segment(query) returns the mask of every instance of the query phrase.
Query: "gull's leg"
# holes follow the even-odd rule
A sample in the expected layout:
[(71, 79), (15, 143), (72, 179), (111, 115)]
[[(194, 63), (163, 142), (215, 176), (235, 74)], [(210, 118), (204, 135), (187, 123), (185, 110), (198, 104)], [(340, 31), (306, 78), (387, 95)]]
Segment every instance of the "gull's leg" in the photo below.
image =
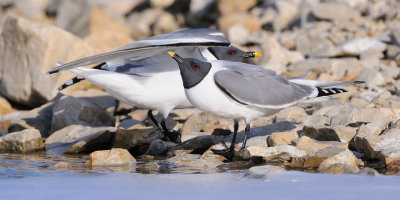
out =
[(238, 126), (238, 122), (235, 118), (234, 123), (234, 132), (230, 147), (222, 150), (212, 150), (214, 154), (216, 154), (224, 156), (228, 161), (232, 161), (231, 160), (234, 154), (234, 149), (236, 141), (236, 138), (238, 130), (239, 124)]
[(153, 110), (148, 110), (147, 114), (150, 119), (155, 125), (155, 126), (161, 130), (163, 129), (160, 125), (155, 118), (152, 113)]
[(242, 146), (240, 150), (244, 150), (246, 146), (247, 138), (248, 140), (248, 135), (250, 131), (250, 124), (247, 124), (245, 130), (245, 136)]
[(161, 125), (164, 135), (170, 139), (168, 140), (172, 140), (170, 141), (177, 143), (181, 143), (181, 133), (180, 133), (176, 131), (168, 131), (170, 130), (166, 127), (166, 123), (164, 117), (161, 122)]

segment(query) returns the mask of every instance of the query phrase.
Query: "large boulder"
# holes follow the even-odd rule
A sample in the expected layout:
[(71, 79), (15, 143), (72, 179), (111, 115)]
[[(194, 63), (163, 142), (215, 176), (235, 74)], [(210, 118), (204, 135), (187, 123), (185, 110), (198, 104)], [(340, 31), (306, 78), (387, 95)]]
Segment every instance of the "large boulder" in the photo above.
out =
[(73, 76), (67, 71), (57, 75), (45, 76), (46, 71), (56, 66), (57, 61), (69, 61), (95, 54), (95, 50), (85, 42), (69, 33), (61, 29), (54, 27), (27, 20), (23, 18), (9, 17), (5, 21), (0, 39), (0, 75), (0, 94), (10, 100), (26, 106), (38, 106), (44, 104), (55, 96), (57, 92), (57, 85), (63, 83)]
[(44, 149), (43, 141), (42, 139), (39, 131), (35, 129), (27, 129), (22, 131), (10, 133), (0, 137), (0, 152), (3, 153), (7, 152), (12, 153), (25, 153), (39, 151)]

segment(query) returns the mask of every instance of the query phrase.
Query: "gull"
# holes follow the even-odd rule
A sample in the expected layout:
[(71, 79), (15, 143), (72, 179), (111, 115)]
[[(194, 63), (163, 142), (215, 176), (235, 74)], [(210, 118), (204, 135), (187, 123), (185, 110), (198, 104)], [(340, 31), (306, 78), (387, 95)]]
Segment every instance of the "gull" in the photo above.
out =
[(347, 92), (345, 89), (332, 87), (337, 86), (362, 83), (361, 81), (321, 81), (300, 79), (308, 75), (292, 78), (287, 78), (277, 75), (275, 71), (249, 64), (219, 60), (209, 61), (203, 61), (193, 58), (184, 58), (178, 55), (178, 53), (171, 51), (167, 53), (178, 63), (181, 74), (183, 85), (187, 99), (196, 107), (203, 111), (211, 113), (218, 116), (234, 119), (234, 131), (231, 145), (228, 149), (214, 151), (214, 153), (225, 156), (229, 161), (233, 157), (238, 127), (238, 120), (244, 120), (246, 125), (245, 132), (245, 137), (242, 145), (241, 150), (245, 149), (248, 136), (250, 129), (250, 122), (258, 117), (272, 115), (282, 109), (294, 105), (298, 104), (322, 101), (322, 98), (330, 95)]
[[(203, 29), (190, 29), (159, 35), (134, 42), (113, 51), (106, 53), (88, 57), (65, 64), (61, 64), (48, 72), (49, 74), (59, 72), (65, 70), (69, 70), (78, 76), (63, 85), (58, 89), (63, 89), (81, 80), (86, 79), (98, 86), (103, 88), (111, 95), (117, 99), (135, 107), (149, 110), (147, 114), (152, 122), (160, 129), (162, 129), (164, 134), (168, 140), (175, 142), (180, 142), (180, 133), (168, 130), (165, 121), (172, 109), (179, 108), (186, 108), (193, 107), (191, 103), (186, 98), (180, 77), (178, 65), (169, 56), (166, 52), (173, 50), (187, 57), (191, 57), (206, 61), (221, 59), (233, 61), (240, 61), (244, 58), (257, 57), (262, 55), (256, 52), (245, 52), (235, 47), (231, 46), (229, 41), (225, 38), (221, 32), (213, 29), (201, 28)], [(153, 110), (157, 110), (162, 114), (163, 118), (159, 124), (152, 114)], [(211, 46), (206, 49), (202, 53), (199, 46)], [(81, 66), (99, 64), (93, 68), (85, 68)]]

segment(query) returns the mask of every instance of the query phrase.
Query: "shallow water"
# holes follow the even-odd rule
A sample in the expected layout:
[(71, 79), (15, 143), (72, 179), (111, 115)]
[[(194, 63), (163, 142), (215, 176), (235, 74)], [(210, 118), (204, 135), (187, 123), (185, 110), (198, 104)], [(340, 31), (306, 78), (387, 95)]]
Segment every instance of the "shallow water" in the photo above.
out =
[[(245, 170), (228, 170), (223, 173), (201, 174), (202, 171), (178, 169), (161, 160), (157, 161), (161, 168), (157, 171), (141, 171), (139, 166), (147, 162), (142, 160), (135, 166), (126, 166), (115, 168), (105, 168), (90, 169), (83, 167), (88, 155), (48, 155), (41, 153), (28, 155), (18, 154), (0, 154), (0, 199), (115, 199), (156, 199), (160, 198), (189, 199), (239, 199), (245, 198), (258, 199), (372, 199), (381, 199), (397, 197), (400, 190), (400, 177), (381, 175), (377, 177), (370, 177), (359, 175), (330, 175), (292, 171), (276, 172), (269, 174), (266, 179), (254, 179), (246, 176)], [(54, 169), (52, 165), (61, 161), (68, 162), (72, 166), (68, 169)], [(156, 174), (145, 174), (151, 172)]]

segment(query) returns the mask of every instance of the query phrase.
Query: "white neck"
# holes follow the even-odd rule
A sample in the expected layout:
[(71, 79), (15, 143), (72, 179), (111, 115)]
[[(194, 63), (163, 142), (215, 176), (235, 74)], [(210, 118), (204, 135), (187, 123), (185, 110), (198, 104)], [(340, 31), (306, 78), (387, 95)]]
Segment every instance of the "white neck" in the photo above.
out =
[(208, 61), (219, 60), (207, 49), (209, 48), (207, 48), (203, 50), (202, 53), (202, 54), (206, 59)]

